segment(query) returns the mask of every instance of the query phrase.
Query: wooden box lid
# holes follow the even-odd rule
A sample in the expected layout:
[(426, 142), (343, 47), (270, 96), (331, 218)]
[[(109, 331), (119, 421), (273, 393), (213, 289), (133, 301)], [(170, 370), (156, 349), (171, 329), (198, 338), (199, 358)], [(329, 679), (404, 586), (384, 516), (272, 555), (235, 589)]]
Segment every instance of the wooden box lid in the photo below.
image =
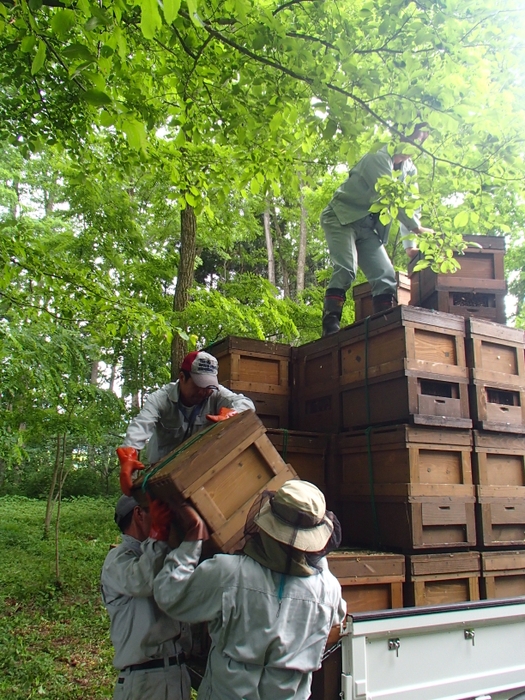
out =
[(229, 336), (220, 340), (205, 348), (206, 352), (218, 357), (228, 353), (236, 352), (247, 353), (253, 353), (259, 355), (266, 355), (277, 356), (281, 359), (284, 358), (289, 359), (291, 355), (291, 345), (235, 336)]
[(374, 582), (385, 581), (404, 580), (405, 572), (405, 560), (403, 555), (392, 553), (363, 550), (337, 550), (327, 555), (327, 559), (330, 570), (342, 584)]
[(423, 576), (449, 574), (455, 574), (472, 573), (479, 574), (480, 570), (480, 556), (479, 552), (455, 552), (453, 553), (420, 554), (407, 556), (407, 571), (413, 576)]

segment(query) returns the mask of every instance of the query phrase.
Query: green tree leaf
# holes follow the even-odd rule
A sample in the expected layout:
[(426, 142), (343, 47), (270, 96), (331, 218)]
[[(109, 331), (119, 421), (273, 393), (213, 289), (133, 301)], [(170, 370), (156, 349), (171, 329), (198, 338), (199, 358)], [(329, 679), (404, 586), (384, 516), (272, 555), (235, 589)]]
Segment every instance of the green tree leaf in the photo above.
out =
[(38, 49), (32, 62), (31, 70), (31, 74), (34, 75), (40, 71), (44, 64), (46, 55), (46, 46), (44, 42), (40, 40), (38, 45)]
[(469, 217), (469, 213), (466, 209), (461, 211), (454, 217), (454, 226), (457, 228), (463, 228), (468, 225)]
[(76, 24), (77, 20), (74, 11), (67, 9), (62, 10), (58, 10), (53, 16), (50, 23), (52, 31), (61, 39), (64, 39)]
[(140, 27), (142, 33), (146, 39), (153, 39), (155, 35), (162, 25), (162, 20), (158, 10), (158, 5), (157, 0), (137, 0), (141, 8), (141, 18)]
[(163, 4), (164, 16), (167, 23), (170, 24), (177, 18), (180, 8), (181, 0), (163, 0)]
[(82, 94), (87, 103), (96, 106), (106, 106), (112, 104), (112, 100), (110, 96), (106, 93), (102, 91), (93, 89), (87, 91)]

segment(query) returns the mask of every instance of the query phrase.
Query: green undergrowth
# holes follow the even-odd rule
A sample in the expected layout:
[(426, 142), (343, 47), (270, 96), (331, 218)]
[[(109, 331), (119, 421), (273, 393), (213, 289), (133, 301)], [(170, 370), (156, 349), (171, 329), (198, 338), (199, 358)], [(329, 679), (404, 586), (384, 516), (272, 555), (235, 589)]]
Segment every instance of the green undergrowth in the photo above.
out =
[(120, 535), (113, 521), (114, 499), (80, 497), (63, 503), (61, 507), (59, 546), (59, 581), (56, 576), (54, 523), (47, 539), (42, 539), (46, 503), (18, 496), (0, 497), (0, 699), (25, 700), (32, 698), (47, 698), (51, 700), (99, 700), (112, 697), (116, 674), (112, 664), (113, 651), (109, 636), (109, 620), (100, 598), (99, 581), (101, 567), (110, 545), (120, 540)]
[(45, 502), (19, 497), (2, 497), (0, 501), (0, 696), (14, 700), (37, 698), (97, 700), (111, 697), (116, 674), (111, 664), (113, 653), (108, 633), (109, 627), (108, 618), (100, 600), (99, 581), (100, 570), (110, 543), (118, 541), (118, 533), (112, 519), (114, 502), (103, 499), (79, 498), (62, 504), (59, 547), (60, 580), (56, 578), (54, 530), (53, 525), (48, 539), (43, 539)]

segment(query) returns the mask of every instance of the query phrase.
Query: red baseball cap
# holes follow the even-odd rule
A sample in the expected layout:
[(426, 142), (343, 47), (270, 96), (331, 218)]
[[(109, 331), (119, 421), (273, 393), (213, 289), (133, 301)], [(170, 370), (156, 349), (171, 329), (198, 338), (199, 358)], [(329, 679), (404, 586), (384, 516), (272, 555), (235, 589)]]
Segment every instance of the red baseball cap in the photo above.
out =
[(219, 385), (217, 377), (218, 371), (218, 362), (215, 357), (203, 351), (194, 351), (187, 354), (184, 359), (181, 366), (181, 370), (189, 372), (192, 379), (196, 385), (202, 388), (213, 388), (217, 389)]

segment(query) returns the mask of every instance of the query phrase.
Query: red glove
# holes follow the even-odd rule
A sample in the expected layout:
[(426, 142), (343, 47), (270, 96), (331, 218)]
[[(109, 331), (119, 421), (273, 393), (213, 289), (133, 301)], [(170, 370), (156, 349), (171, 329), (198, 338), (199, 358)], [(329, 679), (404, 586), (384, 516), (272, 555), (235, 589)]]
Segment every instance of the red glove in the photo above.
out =
[(184, 541), (188, 542), (209, 539), (209, 533), (206, 525), (203, 520), (194, 508), (186, 502), (180, 505), (175, 514), (178, 520), (185, 531)]
[(171, 523), (174, 516), (169, 506), (165, 503), (157, 499), (153, 500), (148, 494), (147, 496), (149, 505), (150, 521), (150, 526), (149, 537), (152, 539), (165, 542), (169, 539)]
[(127, 447), (119, 447), (116, 451), (121, 465), (119, 478), (120, 480), (120, 484), (123, 494), (130, 496), (133, 485), (132, 475), (134, 471), (139, 471), (144, 469), (144, 465), (138, 460), (138, 453), (135, 448), (126, 446)]
[(222, 407), (219, 411), (219, 415), (213, 415), (207, 414), (206, 417), (209, 421), (218, 422), (226, 420), (239, 413), (233, 409), (225, 407)]

